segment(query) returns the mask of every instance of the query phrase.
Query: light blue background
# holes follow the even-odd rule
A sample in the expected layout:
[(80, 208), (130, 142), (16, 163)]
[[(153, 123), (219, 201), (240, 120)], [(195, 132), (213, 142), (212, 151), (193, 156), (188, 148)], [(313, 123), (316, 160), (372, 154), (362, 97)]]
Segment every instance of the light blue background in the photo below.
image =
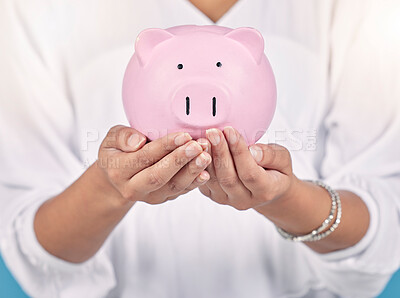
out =
[[(17, 283), (13, 278), (7, 269), (0, 255), (0, 298), (23, 298), (28, 297), (22, 290)], [(400, 298), (400, 271), (396, 274), (395, 274), (385, 291), (381, 294), (380, 298)]]

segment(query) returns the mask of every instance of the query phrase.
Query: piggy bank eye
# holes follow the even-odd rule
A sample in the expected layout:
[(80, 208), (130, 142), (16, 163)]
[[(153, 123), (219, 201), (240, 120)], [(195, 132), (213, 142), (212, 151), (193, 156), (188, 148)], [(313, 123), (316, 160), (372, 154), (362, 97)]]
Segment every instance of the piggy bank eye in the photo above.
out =
[(220, 68), (221, 66), (222, 68), (222, 63), (221, 62), (217, 62), (216, 65), (216, 66)]
[(178, 64), (177, 67), (179, 69), (183, 69), (183, 64)]

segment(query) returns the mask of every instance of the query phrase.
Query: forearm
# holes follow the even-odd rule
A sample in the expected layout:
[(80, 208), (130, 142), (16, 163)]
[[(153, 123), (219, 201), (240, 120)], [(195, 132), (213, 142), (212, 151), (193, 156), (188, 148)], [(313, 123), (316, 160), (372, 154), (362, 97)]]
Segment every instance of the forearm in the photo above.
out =
[(117, 125), (110, 129), (99, 149), (99, 161), (95, 163), (74, 183), (62, 193), (42, 205), (37, 212), (34, 224), (36, 236), (41, 245), (50, 253), (64, 260), (78, 263), (87, 260), (97, 252), (113, 229), (137, 200), (151, 204), (160, 204), (166, 201), (171, 200), (205, 183), (208, 179), (204, 170), (211, 161), (211, 157), (202, 148), (188, 133), (178, 132), (170, 134), (156, 140), (146, 143), (147, 137), (133, 128)]
[(45, 202), (39, 209), (35, 217), (34, 226), (36, 236), (40, 244), (51, 254), (67, 261), (77, 263), (85, 261), (95, 254), (104, 242), (113, 229), (124, 216), (132, 206), (134, 202), (129, 202), (123, 199), (119, 193), (108, 180), (103, 171), (94, 163), (84, 174), (62, 193), (55, 197)]
[[(292, 186), (289, 192), (284, 196), (256, 209), (259, 212), (265, 216), (275, 224), (289, 233), (296, 235), (300, 235), (307, 234), (317, 227), (321, 225), (328, 215), (331, 207), (331, 198), (327, 191), (320, 187), (309, 182), (302, 181), (295, 178)], [(341, 199), (343, 211), (341, 221), (338, 228), (329, 236), (319, 241), (313, 242), (304, 242), (313, 250), (320, 253), (326, 253), (352, 246), (362, 239), (368, 229), (369, 223), (369, 213), (367, 208), (361, 198), (351, 192), (338, 190)]]

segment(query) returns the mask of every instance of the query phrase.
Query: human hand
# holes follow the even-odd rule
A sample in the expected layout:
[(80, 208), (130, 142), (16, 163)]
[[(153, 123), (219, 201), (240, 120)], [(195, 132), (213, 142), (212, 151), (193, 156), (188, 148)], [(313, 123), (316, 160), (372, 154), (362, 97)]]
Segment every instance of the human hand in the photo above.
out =
[(292, 165), (289, 151), (285, 148), (276, 144), (257, 144), (249, 147), (239, 132), (231, 127), (226, 127), (223, 132), (217, 129), (211, 129), (207, 131), (207, 139), (201, 139), (197, 140), (204, 150), (211, 154), (213, 162), (206, 168), (210, 175), (210, 179), (205, 185), (201, 185), (199, 188), (202, 193), (216, 202), (222, 204), (229, 205), (239, 210), (245, 210), (251, 208), (257, 209), (266, 206), (272, 202), (289, 196), (297, 179), (292, 172)]
[(110, 129), (107, 135), (100, 146), (98, 163), (110, 182), (119, 192), (126, 201), (142, 201), (151, 204), (159, 204), (177, 197), (205, 183), (210, 177), (205, 168), (211, 163), (211, 156), (203, 150), (201, 146), (187, 133), (180, 132), (171, 134), (146, 144), (146, 137), (138, 131), (132, 128), (119, 125)]

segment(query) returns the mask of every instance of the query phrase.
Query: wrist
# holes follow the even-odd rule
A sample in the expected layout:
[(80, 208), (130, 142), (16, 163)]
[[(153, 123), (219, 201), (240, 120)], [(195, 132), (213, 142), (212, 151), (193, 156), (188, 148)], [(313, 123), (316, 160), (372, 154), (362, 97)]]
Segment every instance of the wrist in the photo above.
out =
[(100, 167), (95, 162), (71, 185), (58, 195), (42, 204), (36, 213), (34, 223), (34, 229), (38, 240), (44, 249), (53, 255), (69, 262), (78, 263), (85, 261), (95, 254), (104, 242), (112, 230), (120, 221), (134, 204), (133, 202), (127, 202), (111, 184)]
[(290, 187), (287, 192), (286, 192), (269, 203), (255, 210), (257, 211), (265, 216), (277, 226), (294, 235), (302, 235), (308, 233), (320, 225), (326, 218), (329, 214), (331, 207), (331, 199), (329, 193), (320, 187), (306, 181), (301, 180), (296, 177), (294, 177)]
[(288, 207), (293, 205), (292, 201), (298, 199), (299, 195), (302, 191), (303, 185), (303, 181), (299, 179), (293, 174), (290, 181), (289, 186), (286, 191), (276, 196), (271, 200), (261, 206), (254, 209), (259, 212), (268, 217), (268, 215), (272, 216), (275, 215)]
[(91, 181), (92, 187), (94, 192), (96, 192), (97, 196), (109, 202), (111, 207), (119, 209), (120, 208), (124, 209), (129, 208), (134, 204), (134, 202), (126, 199), (122, 196), (118, 189), (111, 183), (106, 174), (97, 161), (91, 165), (87, 171), (88, 177)]

